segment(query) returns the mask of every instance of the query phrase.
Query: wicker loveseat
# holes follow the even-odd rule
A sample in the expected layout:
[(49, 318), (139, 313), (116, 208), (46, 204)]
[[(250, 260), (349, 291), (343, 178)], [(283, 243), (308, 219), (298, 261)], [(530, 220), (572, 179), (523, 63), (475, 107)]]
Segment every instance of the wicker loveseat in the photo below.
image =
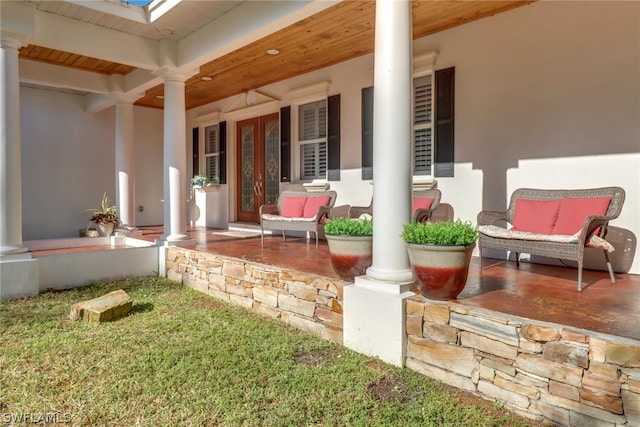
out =
[[(578, 274), (577, 289), (582, 291), (582, 272), (585, 247), (599, 248), (603, 251), (612, 283), (616, 281), (608, 253), (614, 250), (613, 246), (605, 240), (608, 222), (619, 216), (625, 199), (625, 191), (617, 186), (585, 189), (537, 189), (523, 188), (514, 190), (507, 211), (481, 211), (477, 217), (479, 236), (478, 244), (481, 258), (483, 249), (505, 250), (514, 252), (518, 267), (520, 253), (550, 257), (577, 262)], [(507, 222), (514, 227), (508, 228), (498, 226), (499, 222)]]
[[(426, 190), (417, 190), (412, 192), (412, 220), (418, 222), (423, 222), (431, 220), (432, 215), (439, 206), (442, 194), (439, 189), (428, 189)], [(352, 206), (349, 211), (349, 216), (353, 218), (358, 218), (360, 215), (365, 214), (372, 215), (372, 200), (369, 206)]]
[(331, 209), (334, 205), (337, 195), (336, 191), (309, 192), (301, 191), (283, 191), (279, 196), (276, 205), (262, 205), (259, 210), (261, 227), (261, 239), (264, 243), (264, 230), (281, 230), (283, 238), (285, 240), (285, 231), (302, 231), (315, 233), (316, 247), (318, 246), (318, 236), (324, 225), (323, 219), (329, 215)]

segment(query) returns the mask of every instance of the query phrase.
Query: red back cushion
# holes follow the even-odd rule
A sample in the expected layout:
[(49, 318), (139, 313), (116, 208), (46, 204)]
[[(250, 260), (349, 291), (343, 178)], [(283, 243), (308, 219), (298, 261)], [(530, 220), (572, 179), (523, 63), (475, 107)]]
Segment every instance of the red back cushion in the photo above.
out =
[(285, 196), (283, 202), (281, 215), (285, 217), (298, 218), (303, 217), (304, 208), (307, 197)]
[(418, 198), (414, 197), (412, 200), (412, 213), (414, 213), (419, 209), (429, 209), (431, 206), (434, 200), (433, 198)]
[(587, 216), (592, 215), (605, 215), (610, 202), (610, 197), (597, 197), (595, 198), (566, 198), (562, 199), (557, 220), (553, 230), (553, 234), (572, 235), (578, 232), (582, 226)]
[(317, 212), (319, 207), (328, 205), (330, 200), (330, 196), (319, 196), (317, 197), (308, 197), (304, 206), (303, 215), (301, 215), (305, 218), (311, 218), (315, 216)]
[(513, 222), (513, 229), (520, 231), (524, 231), (545, 234), (552, 234), (553, 228), (557, 218), (560, 206), (560, 200), (541, 201), (537, 200), (519, 199), (515, 199), (515, 208)]

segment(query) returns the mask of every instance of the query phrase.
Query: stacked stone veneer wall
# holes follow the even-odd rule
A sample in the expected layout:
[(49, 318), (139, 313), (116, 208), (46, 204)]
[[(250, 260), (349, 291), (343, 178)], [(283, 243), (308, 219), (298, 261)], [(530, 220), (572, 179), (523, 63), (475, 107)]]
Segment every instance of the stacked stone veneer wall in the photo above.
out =
[(640, 342), (549, 324), (537, 323), (515, 317), (445, 302), (434, 302), (417, 296), (407, 299), (407, 367), (448, 384), (490, 398), (529, 418), (549, 420), (560, 425), (573, 426), (640, 426)]
[(223, 300), (281, 320), (288, 324), (306, 331), (314, 333), (326, 339), (342, 344), (343, 340), (342, 289), (345, 282), (307, 273), (299, 272), (238, 259), (175, 247), (167, 249), (166, 272), (169, 279), (180, 281), (186, 286)]
[[(407, 299), (407, 350), (406, 367), (425, 375), (500, 403), (523, 416), (569, 426), (640, 426), (640, 342), (537, 322), (449, 302), (436, 302), (416, 296)], [(338, 343), (343, 344), (342, 288), (345, 282), (315, 275), (177, 247), (167, 249), (166, 276), (187, 286), (228, 302), (280, 319), (286, 323)]]

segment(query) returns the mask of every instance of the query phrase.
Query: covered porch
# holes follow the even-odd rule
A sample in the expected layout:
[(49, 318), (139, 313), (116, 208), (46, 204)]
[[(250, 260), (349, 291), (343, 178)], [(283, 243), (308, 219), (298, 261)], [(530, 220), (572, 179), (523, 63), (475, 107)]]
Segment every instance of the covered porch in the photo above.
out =
[[(581, 293), (576, 290), (577, 269), (573, 268), (524, 262), (517, 269), (515, 261), (484, 258), (482, 262), (478, 257), (473, 257), (467, 283), (464, 290), (453, 303), (462, 306), (469, 306), (540, 321), (636, 340), (640, 339), (640, 276), (631, 274), (616, 274), (617, 282), (612, 285), (606, 271), (584, 270), (584, 289)], [(280, 235), (265, 236), (265, 242), (262, 246), (259, 233), (201, 227), (188, 227), (188, 233), (197, 243), (186, 248), (203, 253), (218, 255), (324, 277), (340, 282), (332, 268), (326, 241), (321, 239), (317, 249), (314, 240), (288, 236), (284, 242)], [(142, 234), (139, 238), (152, 241), (162, 235), (162, 227), (141, 227)]]

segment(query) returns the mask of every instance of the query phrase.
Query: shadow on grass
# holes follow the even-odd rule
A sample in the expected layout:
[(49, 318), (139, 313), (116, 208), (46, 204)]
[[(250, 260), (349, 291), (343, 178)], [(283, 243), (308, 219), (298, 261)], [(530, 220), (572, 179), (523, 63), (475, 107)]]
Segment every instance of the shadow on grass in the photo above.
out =
[(154, 308), (154, 304), (150, 303), (140, 303), (142, 304), (137, 304), (133, 305), (131, 310), (128, 315), (130, 316), (135, 314), (151, 312)]

